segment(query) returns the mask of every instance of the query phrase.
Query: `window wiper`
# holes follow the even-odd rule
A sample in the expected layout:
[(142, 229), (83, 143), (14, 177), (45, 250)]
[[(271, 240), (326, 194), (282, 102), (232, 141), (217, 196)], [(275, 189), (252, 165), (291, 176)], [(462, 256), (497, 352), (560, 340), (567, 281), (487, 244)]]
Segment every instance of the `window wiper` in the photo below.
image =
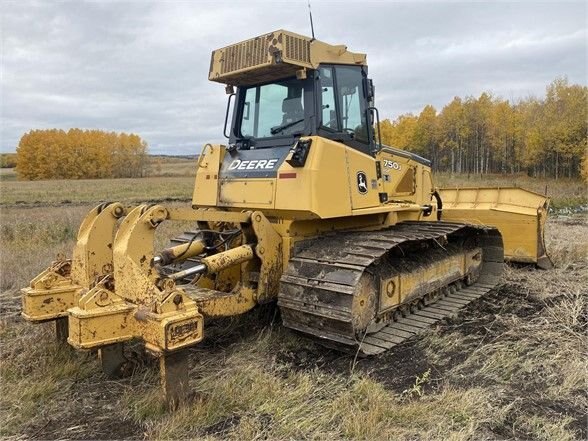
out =
[(282, 131), (299, 123), (304, 121), (304, 118), (288, 123), (278, 126), (271, 128), (270, 132), (273, 136), (274, 135)]

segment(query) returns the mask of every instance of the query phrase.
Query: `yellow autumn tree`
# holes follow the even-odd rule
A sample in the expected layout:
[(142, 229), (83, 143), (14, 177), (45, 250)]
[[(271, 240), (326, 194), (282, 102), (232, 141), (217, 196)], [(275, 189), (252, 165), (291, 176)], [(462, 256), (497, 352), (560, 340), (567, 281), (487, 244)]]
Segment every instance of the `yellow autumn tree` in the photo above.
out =
[(479, 97), (470, 96), (463, 98), (456, 97), (438, 113), (432, 105), (426, 105), (417, 117), (411, 113), (404, 114), (392, 121), (384, 119), (379, 126), (383, 143), (417, 153), (430, 159), (435, 170), (457, 173), (516, 173), (525, 170), (529, 175), (557, 178), (571, 178), (588, 175), (588, 160), (585, 153), (588, 145), (588, 87), (570, 84), (566, 78), (558, 78), (547, 86), (544, 98), (529, 97), (514, 103), (486, 92), (481, 93)]
[(392, 122), (387, 119), (380, 123), (380, 128), (383, 144), (398, 148), (409, 150), (413, 147), (413, 140), (418, 119), (417, 117), (411, 114), (405, 114), (407, 115), (402, 115)]
[(588, 141), (585, 147), (585, 151), (583, 157), (582, 164), (582, 168), (581, 175), (586, 183), (588, 184)]
[(67, 131), (55, 129), (47, 130), (32, 130), (21, 137), (17, 150), (16, 161), (16, 168), (19, 178), (27, 180), (54, 179), (80, 179), (134, 177), (142, 176), (146, 165), (147, 145), (138, 135), (94, 130), (71, 129)]

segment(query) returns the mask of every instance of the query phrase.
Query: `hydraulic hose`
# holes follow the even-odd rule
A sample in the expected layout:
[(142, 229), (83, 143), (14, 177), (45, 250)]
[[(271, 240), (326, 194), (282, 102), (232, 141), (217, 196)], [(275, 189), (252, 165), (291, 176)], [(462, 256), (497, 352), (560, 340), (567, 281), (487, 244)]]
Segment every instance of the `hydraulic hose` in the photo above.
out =
[(437, 220), (440, 221), (442, 217), (443, 205), (442, 199), (438, 191), (436, 190), (435, 189), (432, 195), (435, 199), (437, 203)]

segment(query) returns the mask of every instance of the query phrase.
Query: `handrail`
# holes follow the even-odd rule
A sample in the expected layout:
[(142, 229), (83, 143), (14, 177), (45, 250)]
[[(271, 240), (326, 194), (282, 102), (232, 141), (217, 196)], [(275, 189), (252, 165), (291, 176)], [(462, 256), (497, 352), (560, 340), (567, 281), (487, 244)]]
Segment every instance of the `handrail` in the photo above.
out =
[(228, 98), (226, 111), (224, 125), (223, 130), (223, 134), (228, 140), (229, 136), (226, 133), (227, 124), (230, 107), (231, 99), (233, 97), (237, 94), (234, 93), (231, 93)]
[(380, 128), (380, 122), (379, 113), (378, 109), (374, 106), (373, 106), (366, 108), (366, 111), (370, 111), (375, 112), (376, 116), (377, 129), (378, 135), (378, 144), (377, 149), (374, 150), (373, 153), (376, 153), (382, 149), (381, 133)]

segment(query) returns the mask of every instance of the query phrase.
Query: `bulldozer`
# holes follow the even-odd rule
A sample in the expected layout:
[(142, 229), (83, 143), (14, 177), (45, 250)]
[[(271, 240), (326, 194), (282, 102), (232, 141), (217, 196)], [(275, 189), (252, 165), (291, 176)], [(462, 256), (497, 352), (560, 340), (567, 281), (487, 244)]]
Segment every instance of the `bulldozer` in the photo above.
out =
[[(88, 213), (80, 227), (71, 259), (61, 256), (22, 289), (23, 317), (34, 323), (54, 321), (57, 339), (81, 350), (97, 350), (105, 374), (119, 376), (126, 362), (124, 345), (137, 340), (159, 361), (160, 379), (166, 401), (176, 407), (188, 394), (188, 350), (203, 340), (206, 328), (218, 319), (243, 314), (262, 304), (276, 302), (284, 326), (330, 347), (362, 356), (377, 355), (420, 333), (496, 287), (506, 260), (548, 266), (543, 236), (549, 201), (545, 196), (518, 188), (468, 188), (438, 189), (434, 184), (430, 161), (411, 152), (382, 145), (373, 82), (368, 76), (367, 56), (282, 29), (212, 51), (208, 80), (223, 84), (228, 97), (224, 127), (225, 145), (205, 144), (197, 160), (192, 206), (149, 204), (129, 206), (119, 202), (102, 203)], [(166, 222), (187, 222), (192, 226), (162, 249), (154, 249), (156, 229)]]

